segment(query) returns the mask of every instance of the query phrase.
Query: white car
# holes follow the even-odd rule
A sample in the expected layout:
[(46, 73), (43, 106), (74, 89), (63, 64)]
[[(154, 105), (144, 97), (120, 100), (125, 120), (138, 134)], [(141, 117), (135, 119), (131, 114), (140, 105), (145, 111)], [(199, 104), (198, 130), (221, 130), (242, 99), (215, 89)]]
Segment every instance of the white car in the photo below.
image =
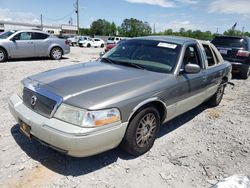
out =
[(92, 39), (94, 44), (92, 45), (95, 47), (99, 47), (103, 48), (105, 44), (105, 43), (102, 39), (98, 38), (94, 38)]
[(69, 42), (71, 46), (76, 46), (78, 42), (80, 36), (73, 36), (75, 37), (67, 38), (67, 39)]
[(88, 47), (94, 46), (94, 42), (90, 37), (86, 36), (82, 36), (80, 37), (79, 38), (78, 43), (79, 47), (87, 47), (90, 48)]
[(121, 37), (109, 37), (107, 41), (107, 45), (110, 44), (116, 44), (124, 38)]

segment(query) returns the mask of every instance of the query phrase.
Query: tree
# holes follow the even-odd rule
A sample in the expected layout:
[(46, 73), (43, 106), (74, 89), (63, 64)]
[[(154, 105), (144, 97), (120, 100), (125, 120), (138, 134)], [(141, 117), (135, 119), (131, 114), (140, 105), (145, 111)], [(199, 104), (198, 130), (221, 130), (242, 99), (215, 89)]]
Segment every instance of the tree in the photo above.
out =
[(144, 22), (140, 20), (138, 20), (134, 18), (129, 18), (131, 19), (125, 19), (121, 25), (121, 29), (120, 31), (122, 35), (128, 37), (132, 37), (143, 36), (152, 34), (152, 29), (149, 24), (148, 22)]
[(238, 30), (228, 29), (230, 30), (228, 30), (223, 33), (224, 35), (233, 36), (241, 36), (242, 34), (242, 32)]
[(116, 26), (114, 22), (111, 23), (107, 21), (104, 19), (99, 19), (97, 20), (92, 22), (91, 26), (90, 27), (90, 31), (91, 35), (104, 35), (108, 36), (111, 35), (115, 35), (116, 33)]

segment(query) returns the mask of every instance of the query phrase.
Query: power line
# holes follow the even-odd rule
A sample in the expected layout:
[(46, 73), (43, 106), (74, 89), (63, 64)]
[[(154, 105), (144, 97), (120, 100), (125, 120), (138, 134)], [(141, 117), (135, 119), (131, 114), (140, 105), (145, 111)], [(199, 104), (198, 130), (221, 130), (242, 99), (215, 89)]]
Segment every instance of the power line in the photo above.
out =
[(59, 18), (50, 18), (46, 16), (43, 15), (44, 18), (48, 20), (54, 21), (58, 21), (63, 20), (67, 18), (72, 15), (75, 11), (76, 10), (72, 10), (71, 12), (64, 16)]

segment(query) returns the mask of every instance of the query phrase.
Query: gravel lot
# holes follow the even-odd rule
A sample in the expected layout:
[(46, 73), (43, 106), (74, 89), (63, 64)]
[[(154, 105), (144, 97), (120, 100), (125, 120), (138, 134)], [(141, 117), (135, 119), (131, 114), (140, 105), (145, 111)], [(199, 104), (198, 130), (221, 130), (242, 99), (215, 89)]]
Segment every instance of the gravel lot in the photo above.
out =
[(40, 72), (59, 67), (96, 59), (101, 49), (90, 49), (74, 47), (70, 55), (59, 61), (54, 61), (47, 59), (12, 60), (0, 65), (0, 183), (0, 187), (122, 187), (209, 187), (219, 180), (234, 174), (250, 174), (250, 100), (249, 96), (250, 90), (250, 79), (246, 80), (233, 79), (234, 87), (228, 86), (222, 102), (218, 107), (212, 108), (202, 105), (193, 110), (186, 113), (162, 126), (159, 136), (151, 150), (142, 156), (134, 158), (118, 148), (93, 157), (83, 158), (72, 158), (59, 153), (23, 136), (18, 130), (18, 126), (9, 111), (7, 101), (9, 96), (15, 91), (20, 80), (30, 75)]

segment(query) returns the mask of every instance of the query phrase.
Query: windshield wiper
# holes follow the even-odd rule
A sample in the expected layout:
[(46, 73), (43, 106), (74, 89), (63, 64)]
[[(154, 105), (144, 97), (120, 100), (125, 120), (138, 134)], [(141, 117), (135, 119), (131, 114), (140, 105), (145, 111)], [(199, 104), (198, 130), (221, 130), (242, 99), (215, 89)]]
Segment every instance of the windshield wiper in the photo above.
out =
[(135, 63), (119, 63), (126, 66), (135, 67), (135, 68), (144, 70), (146, 69), (142, 66)]
[(121, 62), (115, 61), (109, 58), (101, 58), (101, 60), (103, 60), (107, 62), (108, 63), (112, 64), (116, 64), (124, 66), (128, 66), (133, 67), (135, 68), (144, 70), (145, 68), (142, 66), (135, 63)]
[(111, 64), (115, 64), (116, 62), (108, 58), (103, 58), (105, 57), (101, 58), (101, 60), (107, 61), (106, 62)]

